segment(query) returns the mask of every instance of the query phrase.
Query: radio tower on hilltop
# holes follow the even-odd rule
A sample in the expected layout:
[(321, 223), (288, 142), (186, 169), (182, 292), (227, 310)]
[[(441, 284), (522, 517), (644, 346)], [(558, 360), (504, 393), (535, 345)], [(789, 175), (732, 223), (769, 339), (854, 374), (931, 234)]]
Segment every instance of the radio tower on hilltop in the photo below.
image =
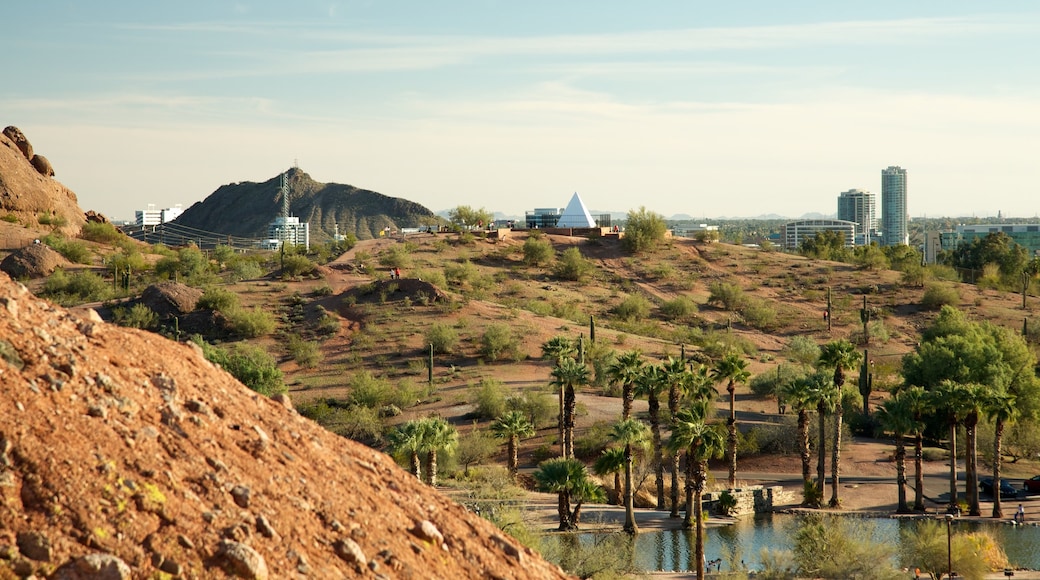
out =
[(302, 246), (309, 249), (309, 223), (300, 223), (299, 218), (290, 216), (291, 189), (289, 183), (289, 171), (281, 173), (281, 181), (279, 191), (282, 203), (281, 215), (275, 218), (273, 222), (268, 226), (268, 238), (263, 245), (266, 249), (278, 249), (287, 244), (293, 246)]
[(288, 178), (288, 170), (281, 175), (280, 193), (282, 200), (282, 206), (281, 217), (288, 218), (290, 210), (290, 190)]

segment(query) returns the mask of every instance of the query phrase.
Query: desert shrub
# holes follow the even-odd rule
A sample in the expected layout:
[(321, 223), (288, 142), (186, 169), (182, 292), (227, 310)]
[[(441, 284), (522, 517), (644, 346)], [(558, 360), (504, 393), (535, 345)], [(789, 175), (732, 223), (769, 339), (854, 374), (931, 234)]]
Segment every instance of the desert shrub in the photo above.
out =
[(147, 330), (151, 330), (157, 327), (159, 319), (158, 315), (144, 304), (136, 303), (128, 309), (124, 308), (114, 308), (113, 313), (115, 322), (122, 326)]
[(639, 210), (632, 210), (628, 212), (622, 244), (629, 251), (635, 253), (649, 252), (655, 250), (663, 241), (668, 229), (664, 217), (641, 206)]
[(773, 370), (767, 371), (753, 376), (749, 382), (749, 387), (753, 394), (759, 397), (776, 397), (780, 394), (783, 387), (791, 383), (803, 374), (790, 365), (781, 363)]
[(955, 306), (960, 302), (960, 297), (956, 288), (950, 285), (941, 283), (928, 283), (921, 300), (921, 307), (928, 310), (938, 310), (945, 305)]
[(240, 258), (231, 262), (230, 267), (230, 278), (234, 281), (250, 280), (260, 278), (263, 274), (263, 270), (257, 262), (251, 259), (245, 258)]
[(239, 305), (239, 299), (237, 294), (219, 287), (207, 287), (195, 306), (196, 308), (227, 313), (231, 312), (237, 309)]
[(610, 434), (614, 423), (607, 421), (597, 421), (587, 428), (581, 436), (575, 438), (574, 443), (574, 452), (575, 456), (583, 460), (591, 460), (601, 455), (611, 441)]
[(494, 420), (504, 415), (507, 409), (507, 395), (505, 386), (500, 380), (489, 378), (484, 378), (472, 388), (476, 415), (483, 419)]
[(619, 318), (626, 321), (636, 321), (645, 319), (649, 315), (651, 308), (651, 304), (645, 297), (639, 294), (630, 294), (620, 303), (614, 307), (613, 312)]
[(224, 313), (228, 318), (232, 332), (244, 338), (256, 338), (268, 334), (274, 330), (275, 324), (274, 318), (269, 312), (261, 310), (258, 306), (251, 310), (239, 308), (229, 312)]
[(499, 323), (487, 325), (484, 333), (481, 338), (481, 343), (480, 352), (482, 356), (491, 361), (497, 360), (504, 355), (515, 355), (519, 347), (519, 343), (512, 330), (508, 325)]
[(739, 310), (746, 302), (746, 298), (741, 287), (736, 284), (728, 282), (717, 281), (709, 284), (709, 297), (707, 302), (710, 304), (719, 304), (723, 309), (731, 311)]
[(434, 351), (440, 354), (451, 354), (457, 346), (459, 339), (458, 334), (455, 329), (449, 325), (442, 323), (433, 323), (426, 331), (424, 335), (426, 344), (433, 345)]
[(788, 418), (781, 424), (765, 424), (753, 427), (750, 431), (755, 431), (754, 437), (757, 444), (758, 453), (769, 455), (794, 455), (799, 453), (800, 449), (796, 421), (793, 416)]
[(637, 565), (637, 559), (634, 553), (634, 542), (625, 534), (589, 534), (590, 539), (582, 541), (579, 548), (578, 537), (565, 534), (558, 537), (557, 541), (546, 541), (542, 543), (541, 555), (548, 561), (557, 564), (568, 574), (580, 578), (590, 578), (606, 580), (614, 580), (639, 577), (643, 572)]
[(380, 265), (389, 268), (404, 268), (411, 267), (412, 261), (407, 245), (403, 244), (395, 244), (382, 251), (378, 256), (378, 261)]
[(9, 223), (18, 223), (19, 219), (15, 214), (8, 213), (0, 216), (0, 220)]
[(743, 309), (741, 310), (741, 314), (746, 322), (751, 326), (758, 329), (767, 329), (776, 323), (777, 314), (774, 308), (764, 300), (756, 299), (748, 299)]
[(323, 357), (318, 344), (312, 341), (307, 341), (294, 334), (288, 336), (286, 344), (287, 353), (301, 366), (307, 368), (314, 368), (320, 363)]
[(315, 264), (304, 255), (286, 255), (282, 260), (282, 276), (293, 278), (312, 273), (315, 268)]
[(343, 405), (333, 401), (319, 399), (311, 403), (303, 404), (297, 407), (300, 414), (311, 419), (328, 430), (339, 435), (371, 446), (375, 446), (381, 443), (383, 438), (383, 424), (377, 410), (355, 405)]
[(54, 271), (44, 282), (43, 289), (44, 295), (58, 303), (65, 306), (106, 300), (113, 295), (112, 285), (93, 272), (77, 272), (70, 275), (60, 268)]
[(963, 532), (955, 526), (953, 536), (948, 539), (946, 525), (934, 520), (917, 520), (913, 526), (901, 527), (900, 534), (900, 562), (911, 568), (920, 568), (922, 572), (937, 578), (942, 577), (951, 563), (959, 578), (984, 578), (990, 570), (1002, 569), (1008, 565), (1007, 557), (992, 536), (985, 532)]
[(67, 221), (65, 218), (54, 213), (48, 213), (37, 216), (37, 220), (40, 225), (50, 225), (56, 228), (67, 225)]
[(593, 264), (583, 257), (580, 251), (576, 246), (563, 251), (553, 268), (553, 273), (564, 280), (581, 281), (591, 273), (594, 268)]
[(148, 265), (143, 256), (134, 248), (129, 248), (112, 254), (106, 257), (105, 261), (107, 265), (117, 271), (125, 271), (129, 269), (133, 275), (147, 269)]
[(510, 411), (516, 410), (524, 413), (536, 429), (540, 429), (556, 419), (558, 411), (558, 404), (555, 398), (544, 392), (538, 391), (528, 391), (520, 395), (509, 396), (506, 400), (506, 408)]
[(88, 222), (87, 221), (82, 227), (80, 235), (81, 238), (98, 243), (117, 244), (125, 239), (125, 235), (113, 225), (109, 223)]
[(804, 366), (812, 366), (816, 364), (820, 357), (820, 347), (812, 338), (805, 336), (793, 336), (783, 350), (782, 354), (792, 362), (796, 362)]
[(457, 463), (463, 466), (465, 478), (470, 476), (472, 466), (486, 463), (489, 459), (497, 453), (500, 443), (501, 442), (485, 430), (476, 429), (459, 437), (454, 456)]
[(251, 389), (266, 396), (287, 392), (283, 379), (282, 373), (277, 367), (276, 360), (261, 348), (253, 345), (239, 344), (230, 349), (226, 349), (211, 345), (197, 335), (191, 339), (202, 348), (205, 358), (210, 361), (219, 365), (238, 380)]
[(459, 262), (449, 263), (444, 266), (444, 276), (447, 282), (457, 285), (461, 285), (476, 280), (479, 276), (479, 270), (467, 258)]
[(550, 263), (554, 257), (555, 252), (550, 242), (539, 237), (531, 237), (530, 235), (523, 245), (523, 259), (524, 263), (530, 266), (538, 266)]
[(394, 402), (394, 395), (392, 386), (387, 380), (377, 377), (366, 371), (355, 374), (349, 382), (350, 392), (348, 400), (351, 404), (375, 409), (379, 409)]
[(91, 260), (91, 253), (88, 247), (80, 241), (68, 239), (56, 234), (49, 234), (42, 239), (42, 242), (49, 246), (71, 262), (81, 264), (89, 264)]
[(951, 266), (943, 264), (930, 264), (925, 267), (925, 278), (937, 281), (960, 282), (961, 280), (957, 270)]
[(334, 292), (331, 286), (327, 283), (317, 286), (313, 291), (313, 295), (320, 297), (331, 296)]
[(686, 296), (680, 296), (674, 299), (666, 301), (660, 305), (660, 309), (662, 316), (666, 319), (672, 321), (684, 321), (688, 320), (696, 314), (698, 310), (695, 302), (690, 298)]
[(829, 516), (810, 514), (802, 518), (794, 535), (794, 554), (799, 570), (799, 577), (806, 577), (830, 579), (875, 579), (879, 580), (903, 578), (903, 574), (892, 565), (893, 545), (875, 542), (875, 526), (866, 519)]

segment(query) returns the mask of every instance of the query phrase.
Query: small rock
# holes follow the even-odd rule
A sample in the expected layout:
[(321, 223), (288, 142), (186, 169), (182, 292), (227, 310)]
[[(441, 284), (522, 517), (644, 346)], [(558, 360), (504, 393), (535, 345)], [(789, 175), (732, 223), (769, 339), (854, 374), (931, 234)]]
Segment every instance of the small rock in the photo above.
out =
[(498, 545), (507, 556), (513, 559), (518, 563), (522, 565), (523, 563), (523, 558), (522, 554), (517, 547), (498, 534), (491, 537), (491, 542)]
[(54, 580), (129, 580), (132, 576), (131, 570), (125, 562), (116, 556), (109, 554), (96, 553), (86, 555), (75, 559), (67, 563), (57, 570), (53, 576)]
[(185, 403), (185, 407), (191, 412), (207, 416), (211, 415), (211, 411), (208, 405), (202, 401), (196, 400), (190, 400)]
[(159, 567), (160, 570), (175, 577), (180, 576), (183, 572), (183, 566), (174, 560), (170, 559), (165, 559)]
[(428, 520), (423, 520), (417, 523), (416, 527), (411, 531), (418, 537), (427, 541), (435, 543), (438, 545), (443, 544), (444, 540), (442, 535), (434, 524)]
[(290, 411), (294, 411), (295, 410), (292, 402), (290, 398), (287, 394), (279, 393), (271, 396), (271, 400), (272, 400), (280, 404)]
[(248, 508), (250, 501), (251, 491), (249, 487), (241, 485), (237, 485), (230, 491), (236, 505), (242, 508)]
[(241, 578), (253, 580), (267, 580), (270, 575), (264, 558), (255, 550), (251, 547), (241, 543), (228, 541), (222, 541), (219, 547), (218, 553), (228, 565), (230, 572)]
[(191, 539), (186, 536), (180, 533), (177, 537), (178, 544), (187, 549), (191, 549), (191, 550), (195, 549), (195, 546)]
[(270, 538), (274, 538), (278, 536), (277, 532), (274, 530), (269, 521), (264, 515), (257, 515), (256, 520), (256, 527), (258, 532), (265, 537)]
[(98, 405), (91, 405), (88, 409), (87, 414), (92, 417), (103, 418), (107, 418), (107, 410), (104, 406)]
[(346, 562), (354, 565), (359, 569), (365, 566), (367, 560), (364, 553), (359, 545), (349, 538), (344, 538), (336, 542), (333, 547), (337, 555)]
[(41, 532), (29, 531), (31, 532), (18, 532), (16, 542), (20, 552), (24, 556), (30, 559), (43, 562), (49, 562), (51, 559), (51, 546), (49, 538)]

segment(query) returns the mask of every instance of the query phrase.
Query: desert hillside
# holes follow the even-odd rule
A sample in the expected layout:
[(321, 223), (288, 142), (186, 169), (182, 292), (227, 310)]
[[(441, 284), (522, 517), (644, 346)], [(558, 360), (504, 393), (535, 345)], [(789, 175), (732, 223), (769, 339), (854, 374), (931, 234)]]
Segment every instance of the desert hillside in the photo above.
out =
[(31, 295), (25, 287), (0, 273), (0, 371), (5, 389), (0, 412), (6, 419), (0, 430), (0, 576), (75, 578), (151, 578), (155, 577), (204, 578), (331, 578), (373, 576), (388, 578), (560, 578), (563, 574), (480, 518), (420, 483), (379, 452), (334, 435), (298, 415), (290, 405), (257, 395), (205, 360), (195, 348), (147, 332), (118, 328), (87, 314), (74, 314)]

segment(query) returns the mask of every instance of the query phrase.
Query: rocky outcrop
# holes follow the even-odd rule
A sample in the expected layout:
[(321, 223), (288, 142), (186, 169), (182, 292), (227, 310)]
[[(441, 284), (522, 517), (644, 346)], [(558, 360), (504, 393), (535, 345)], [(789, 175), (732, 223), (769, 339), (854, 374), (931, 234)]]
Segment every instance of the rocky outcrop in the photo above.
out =
[(476, 515), (427, 486), (379, 452), (329, 432), (283, 405), (251, 391), (202, 357), (200, 350), (147, 332), (117, 327), (76, 315), (31, 295), (25, 287), (0, 274), (0, 360), (5, 394), (0, 400), (0, 576), (78, 579), (175, 578), (461, 578), (562, 579), (565, 574)]
[(42, 175), (49, 177), (54, 177), (55, 172), (49, 160), (41, 155), (34, 155), (31, 160), (32, 166)]
[(3, 135), (12, 141), (25, 158), (27, 160), (31, 161), (34, 155), (33, 149), (31, 144), (21, 130), (14, 126), (8, 126), (3, 131)]
[(0, 270), (17, 279), (27, 278), (31, 279), (40, 278), (48, 276), (58, 268), (69, 264), (66, 259), (47, 245), (40, 243), (35, 243), (24, 248), (17, 250), (0, 261)]
[(8, 126), (0, 136), (0, 213), (13, 215), (22, 223), (32, 227), (39, 224), (58, 231), (70, 237), (78, 234), (85, 220), (83, 210), (79, 207), (76, 195), (62, 184), (53, 179), (54, 169), (46, 158), (33, 152), (33, 147), (18, 127)]

